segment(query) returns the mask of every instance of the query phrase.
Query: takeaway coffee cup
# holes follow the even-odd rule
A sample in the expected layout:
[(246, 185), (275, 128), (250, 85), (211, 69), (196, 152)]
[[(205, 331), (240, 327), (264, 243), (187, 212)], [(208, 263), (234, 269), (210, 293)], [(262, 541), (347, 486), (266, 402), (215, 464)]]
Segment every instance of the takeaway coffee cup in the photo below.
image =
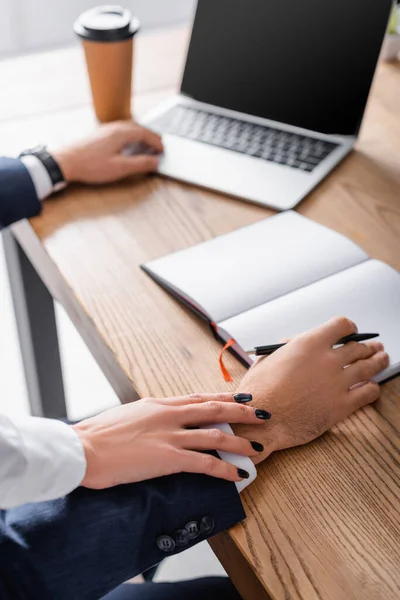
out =
[(134, 37), (139, 29), (139, 21), (131, 15), (130, 11), (120, 6), (107, 5), (95, 8), (85, 12), (79, 17), (74, 26), (75, 31), (82, 41), (84, 49), (96, 116), (101, 123), (131, 118), (132, 69), (134, 52)]

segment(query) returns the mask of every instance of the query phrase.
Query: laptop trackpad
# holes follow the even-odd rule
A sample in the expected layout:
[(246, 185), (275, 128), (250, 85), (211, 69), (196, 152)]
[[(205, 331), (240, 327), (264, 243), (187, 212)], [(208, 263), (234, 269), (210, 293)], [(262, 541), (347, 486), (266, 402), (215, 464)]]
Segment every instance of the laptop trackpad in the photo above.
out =
[(283, 210), (293, 207), (305, 193), (315, 185), (315, 178), (308, 173), (262, 160), (171, 135), (167, 134), (162, 137), (166, 152), (160, 162), (159, 172), (167, 176), (213, 189), (224, 193)]

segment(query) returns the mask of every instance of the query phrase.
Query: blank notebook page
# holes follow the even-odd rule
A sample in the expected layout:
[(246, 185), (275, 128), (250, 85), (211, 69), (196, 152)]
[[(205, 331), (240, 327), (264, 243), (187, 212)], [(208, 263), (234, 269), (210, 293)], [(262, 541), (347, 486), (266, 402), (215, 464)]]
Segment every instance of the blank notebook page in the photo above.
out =
[(400, 276), (394, 269), (379, 261), (371, 260), (361, 264), (294, 292), (220, 323), (221, 327), (227, 331), (246, 350), (258, 346), (276, 343), (283, 338), (291, 337), (315, 327), (335, 316), (344, 315), (356, 323), (360, 332), (375, 332), (381, 334), (380, 340), (385, 346), (391, 361), (391, 367), (376, 380), (381, 381), (398, 372), (400, 365)]
[(192, 299), (216, 322), (241, 313), (304, 286), (368, 259), (368, 255), (349, 239), (294, 212), (289, 211), (201, 244), (148, 263), (145, 268)]

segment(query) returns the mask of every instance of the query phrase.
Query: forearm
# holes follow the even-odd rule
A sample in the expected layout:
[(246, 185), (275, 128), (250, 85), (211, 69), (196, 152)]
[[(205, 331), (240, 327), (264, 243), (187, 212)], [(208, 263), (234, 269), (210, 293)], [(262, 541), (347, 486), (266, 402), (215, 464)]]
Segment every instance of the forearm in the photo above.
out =
[(28, 171), (21, 161), (16, 159), (0, 157), (0, 229), (8, 226), (14, 222), (24, 218), (29, 218), (39, 213), (41, 209), (41, 205), (32, 179)]
[(36, 156), (29, 154), (16, 159), (14, 158), (0, 158), (0, 228), (8, 226), (21, 219), (33, 217), (41, 211), (42, 206), (41, 201), (51, 195), (54, 190), (53, 182), (45, 166)]
[[(158, 563), (164, 558), (178, 553), (219, 532), (228, 528), (244, 518), (244, 512), (234, 484), (199, 475), (181, 474), (101, 491), (92, 491), (81, 488), (66, 498), (37, 505), (29, 505), (9, 511), (6, 518), (11, 531), (18, 534), (19, 551), (28, 553), (39, 580), (44, 582), (49, 598), (65, 599), (78, 598), (83, 600), (97, 599), (124, 581)], [(179, 532), (190, 522), (198, 523), (199, 533), (192, 539), (187, 539), (183, 545), (179, 545)], [(159, 549), (160, 536), (169, 536), (176, 545), (170, 552)], [(208, 531), (203, 530), (204, 517), (209, 517), (208, 522), (215, 525)]]

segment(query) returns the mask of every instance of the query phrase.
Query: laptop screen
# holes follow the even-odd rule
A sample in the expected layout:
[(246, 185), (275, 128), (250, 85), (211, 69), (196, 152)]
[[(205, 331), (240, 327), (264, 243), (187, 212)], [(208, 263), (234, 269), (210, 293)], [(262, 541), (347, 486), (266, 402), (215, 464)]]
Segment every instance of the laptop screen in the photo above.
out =
[(182, 93), (202, 102), (328, 134), (356, 135), (360, 126), (392, 5), (392, 0), (199, 0), (182, 85)]

